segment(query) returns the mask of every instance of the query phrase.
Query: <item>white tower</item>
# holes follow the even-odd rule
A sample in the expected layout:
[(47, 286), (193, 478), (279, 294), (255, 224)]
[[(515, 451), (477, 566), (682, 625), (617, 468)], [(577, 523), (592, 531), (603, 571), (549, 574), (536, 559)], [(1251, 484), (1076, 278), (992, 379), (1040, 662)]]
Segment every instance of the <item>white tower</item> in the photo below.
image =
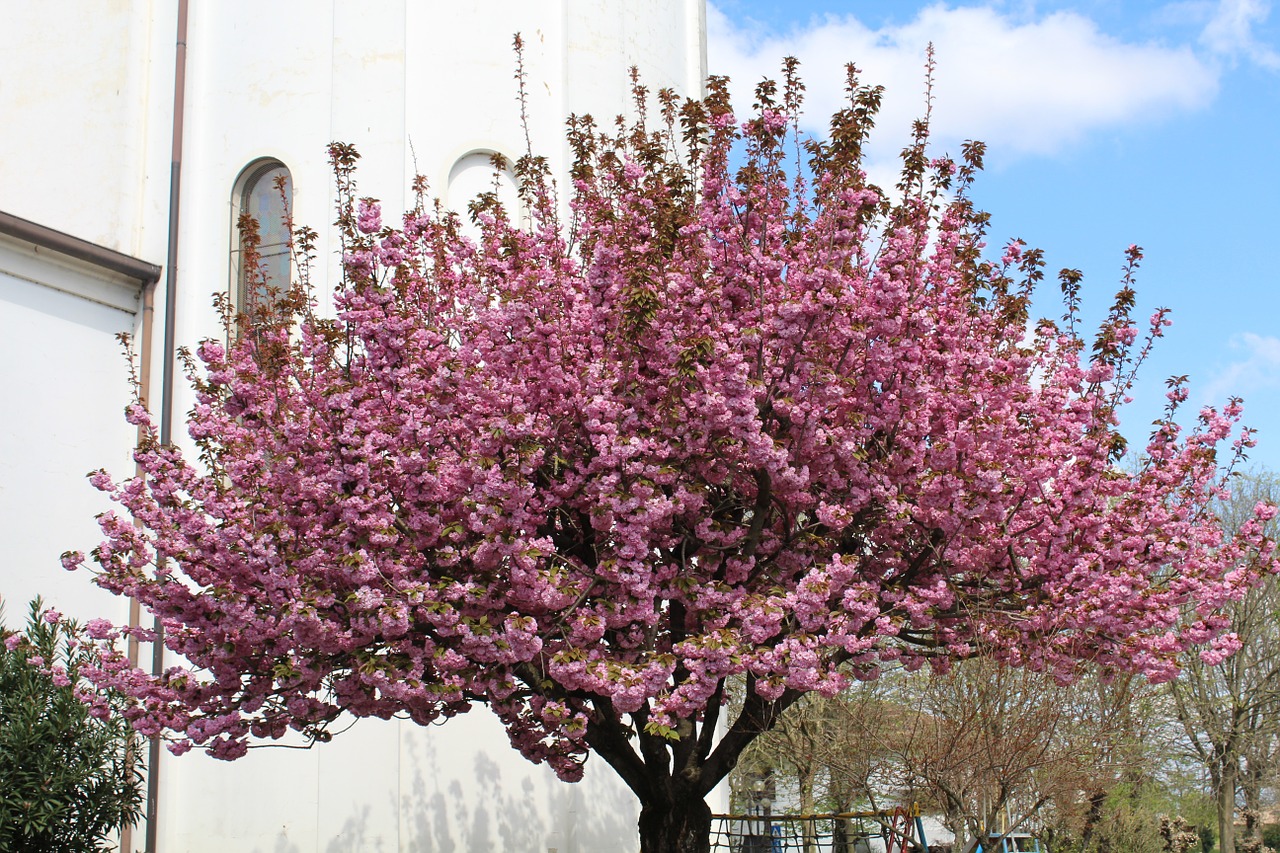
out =
[[(172, 348), (218, 332), (210, 295), (235, 287), (235, 217), (276, 174), (288, 174), (295, 220), (320, 232), (321, 293), (331, 286), (333, 193), (325, 146), (335, 140), (354, 143), (361, 153), (360, 194), (382, 198), (387, 221), (405, 206), (412, 177), (421, 172), (449, 206), (461, 206), (487, 178), (489, 152), (515, 157), (526, 149), (514, 78), (513, 33), (524, 37), (531, 144), (562, 175), (567, 164), (562, 129), (567, 114), (588, 112), (603, 120), (630, 109), (629, 67), (636, 65), (646, 85), (699, 96), (705, 75), (705, 0), (494, 0), (485, 4), (421, 0), (131, 0), (107, 4), (75, 0), (7, 6), (8, 40), (0, 59), (0, 113), (6, 128), (0, 165), (0, 390), (13, 408), (0, 433), (0, 519), (11, 547), (0, 585), (11, 623), (38, 592), (69, 614), (128, 620), (128, 605), (91, 588), (87, 576), (62, 573), (56, 556), (68, 548), (89, 550), (98, 539), (92, 515), (106, 506), (82, 478), (93, 467), (128, 475), (132, 434), (119, 415), (129, 391), (114, 335), (131, 332), (146, 356), (143, 379), (150, 407), (169, 411), (177, 441), (189, 403), (173, 373)], [(617, 851), (635, 846), (636, 805), (602, 762), (593, 762), (582, 785), (568, 786), (520, 758), (483, 708), (436, 729), (367, 720), (313, 750), (265, 749), (228, 765), (195, 753), (176, 759), (163, 752), (153, 770), (151, 822), (127, 838), (128, 850), (299, 853), (350, 851)]]

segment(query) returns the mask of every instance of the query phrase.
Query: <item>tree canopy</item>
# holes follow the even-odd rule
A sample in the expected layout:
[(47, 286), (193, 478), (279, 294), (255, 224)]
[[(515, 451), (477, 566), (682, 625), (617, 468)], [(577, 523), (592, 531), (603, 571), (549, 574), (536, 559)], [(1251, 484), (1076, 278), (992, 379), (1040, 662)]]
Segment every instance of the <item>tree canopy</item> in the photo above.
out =
[[(1212, 513), (1232, 457), (1252, 443), (1234, 400), (1183, 430), (1174, 418), (1185, 383), (1171, 383), (1170, 408), (1131, 471), (1116, 463), (1126, 451), (1117, 420), (1139, 365), (1168, 320), (1162, 310), (1143, 323), (1133, 317), (1138, 247), (1128, 248), (1121, 291), (1091, 342), (1080, 329), (1080, 274), (1063, 270), (1064, 317), (1032, 320), (1031, 295), (1044, 276), (1042, 254), (1016, 241), (987, 252), (985, 216), (967, 195), (984, 151), (972, 142), (958, 161), (929, 154), (927, 121), (918, 122), (896, 191), (870, 184), (861, 155), (881, 94), (849, 73), (849, 100), (822, 141), (802, 139), (797, 127), (802, 88), (789, 61), (783, 87), (761, 85), (752, 117), (734, 116), (724, 80), (712, 79), (706, 101), (684, 101), (637, 87), (637, 117), (606, 131), (584, 116), (568, 122), (572, 172), (562, 205), (544, 160), (528, 155), (513, 165), (523, 196), (519, 216), (488, 195), (473, 207), (478, 239), (425, 197), (394, 226), (354, 188), (355, 151), (334, 145), (344, 274), (327, 317), (303, 280), (250, 309), (188, 359), (196, 400), (188, 425), (196, 456), (161, 443), (141, 399), (127, 413), (143, 429), (135, 478), (93, 477), (124, 511), (101, 518), (106, 541), (93, 553), (100, 586), (138, 599), (163, 622), (165, 646), (191, 663), (150, 677), (107, 648), (95, 678), (136, 696), (138, 726), (229, 760), (291, 728), (321, 741), (338, 715), (406, 717), (423, 724), (487, 704), (523, 754), (574, 781), (588, 753), (597, 752), (641, 799), (644, 850), (706, 849), (704, 796), (729, 771), (741, 750), (804, 692), (834, 693), (889, 666), (945, 668), (975, 654), (1073, 679), (1085, 662), (1168, 680), (1185, 648), (1207, 642), (1206, 659), (1219, 659), (1235, 646), (1218, 609), (1275, 567), (1264, 505), (1228, 539)], [(746, 698), (736, 718), (720, 722), (727, 679), (745, 679)]]

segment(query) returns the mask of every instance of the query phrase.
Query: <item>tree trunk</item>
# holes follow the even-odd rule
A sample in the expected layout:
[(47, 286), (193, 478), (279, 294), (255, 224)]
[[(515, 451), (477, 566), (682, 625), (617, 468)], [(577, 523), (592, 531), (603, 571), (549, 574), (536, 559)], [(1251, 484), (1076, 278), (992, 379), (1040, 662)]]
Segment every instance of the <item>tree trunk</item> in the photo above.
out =
[(701, 797), (673, 797), (667, 802), (659, 804), (643, 803), (639, 821), (641, 853), (709, 853), (712, 814), (710, 808)]
[(848, 833), (848, 821), (838, 818), (833, 821), (832, 842), (832, 853), (853, 853), (853, 845), (850, 843)]
[(1218, 828), (1219, 832), (1218, 853), (1236, 853), (1234, 817), (1237, 788), (1237, 770), (1229, 763), (1225, 763), (1219, 776), (1217, 796)]
[(1081, 836), (1080, 846), (1082, 851), (1088, 851), (1096, 830), (1101, 822), (1106, 800), (1106, 791), (1096, 790), (1089, 795), (1089, 807), (1086, 815), (1084, 827)]
[[(809, 772), (798, 774), (799, 790), (799, 810), (801, 815), (811, 815), (815, 810), (815, 803), (813, 774)], [(803, 842), (802, 847), (803, 853), (817, 853), (817, 848), (815, 823), (811, 820), (802, 823)]]
[(1244, 806), (1246, 810), (1261, 814), (1262, 810), (1262, 790), (1264, 786), (1267, 764), (1255, 756), (1246, 759), (1240, 782), (1240, 786), (1244, 800)]

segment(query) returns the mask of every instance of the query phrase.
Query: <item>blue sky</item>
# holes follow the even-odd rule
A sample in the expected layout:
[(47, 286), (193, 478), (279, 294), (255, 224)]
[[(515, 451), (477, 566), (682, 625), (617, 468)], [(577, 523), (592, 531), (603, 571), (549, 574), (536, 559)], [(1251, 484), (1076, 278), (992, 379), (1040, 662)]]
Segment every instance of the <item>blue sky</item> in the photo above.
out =
[[(987, 168), (973, 196), (992, 216), (991, 241), (1000, 244), (1016, 236), (1045, 250), (1050, 271), (1070, 266), (1084, 271), (1086, 313), (1093, 318), (1105, 312), (1117, 288), (1125, 247), (1137, 242), (1147, 253), (1138, 282), (1139, 318), (1164, 305), (1172, 309), (1174, 323), (1145, 369), (1135, 403), (1122, 415), (1125, 432), (1140, 448), (1162, 404), (1166, 377), (1189, 374), (1193, 409), (1239, 395), (1245, 399), (1245, 421), (1260, 431), (1250, 462), (1280, 471), (1280, 271), (1280, 141), (1280, 17), (1264, 0), (1206, 0), (1202, 2), (1033, 2), (1029, 0), (929, 3), (894, 0), (801, 0), (785, 4), (748, 0), (712, 0), (708, 9), (710, 71), (730, 75), (742, 109), (756, 81), (775, 72), (783, 55), (796, 55), (802, 62), (814, 132), (839, 101), (845, 61), (860, 66), (865, 82), (885, 85), (885, 106), (871, 150), (872, 172), (888, 176), (912, 120), (922, 108), (924, 46), (934, 43), (937, 57), (934, 118), (935, 149), (955, 153), (968, 137), (988, 142)], [(1038, 314), (1058, 316), (1057, 286), (1051, 279), (1042, 291)]]

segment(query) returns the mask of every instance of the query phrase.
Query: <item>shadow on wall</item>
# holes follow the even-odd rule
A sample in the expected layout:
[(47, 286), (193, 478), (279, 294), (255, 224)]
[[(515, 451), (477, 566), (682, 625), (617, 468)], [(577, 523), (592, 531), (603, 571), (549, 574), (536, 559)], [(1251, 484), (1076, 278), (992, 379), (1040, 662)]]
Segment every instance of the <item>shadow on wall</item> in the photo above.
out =
[[(400, 802), (402, 850), (406, 853), (476, 853), (500, 850), (516, 853), (613, 853), (637, 848), (636, 825), (638, 811), (631, 796), (603, 762), (591, 762), (585, 783), (571, 784), (558, 781), (548, 767), (531, 765), (510, 748), (488, 710), (477, 709), (470, 720), (459, 720), (403, 740)], [(469, 729), (459, 741), (459, 725)], [(487, 737), (475, 737), (477, 727), (483, 729)]]
[(546, 790), (550, 814), (567, 815), (564, 831), (560, 835), (561, 845), (549, 844), (548, 847), (557, 847), (559, 853), (613, 853), (639, 849), (638, 829), (639, 805), (634, 796), (602, 759), (593, 756), (588, 762), (586, 778), (582, 784), (557, 783)]
[[(297, 844), (291, 842), (288, 837), (287, 830), (282, 828), (270, 853), (303, 853)], [(261, 848), (255, 847), (252, 853), (261, 853)]]
[(282, 830), (276, 844), (274, 853), (301, 853), (300, 848), (295, 844), (289, 842), (284, 831)]
[(349, 817), (343, 822), (339, 836), (331, 841), (324, 849), (324, 853), (397, 853), (387, 847), (381, 834), (374, 833), (370, 826), (370, 806), (366, 804), (358, 808), (355, 814)]
[[(452, 833), (448, 801), (444, 792), (440, 790), (442, 767), (436, 742), (441, 734), (441, 728), (433, 727), (422, 737), (409, 738), (408, 748), (402, 751), (401, 759), (409, 765), (410, 773), (401, 775), (407, 785), (402, 784), (399, 800), (395, 805), (401, 815), (403, 840), (408, 841), (403, 847), (407, 853), (459, 853), (458, 844)], [(462, 795), (460, 784), (455, 779), (448, 787), (456, 789), (456, 796), (460, 799)], [(430, 787), (424, 771), (431, 776)]]

